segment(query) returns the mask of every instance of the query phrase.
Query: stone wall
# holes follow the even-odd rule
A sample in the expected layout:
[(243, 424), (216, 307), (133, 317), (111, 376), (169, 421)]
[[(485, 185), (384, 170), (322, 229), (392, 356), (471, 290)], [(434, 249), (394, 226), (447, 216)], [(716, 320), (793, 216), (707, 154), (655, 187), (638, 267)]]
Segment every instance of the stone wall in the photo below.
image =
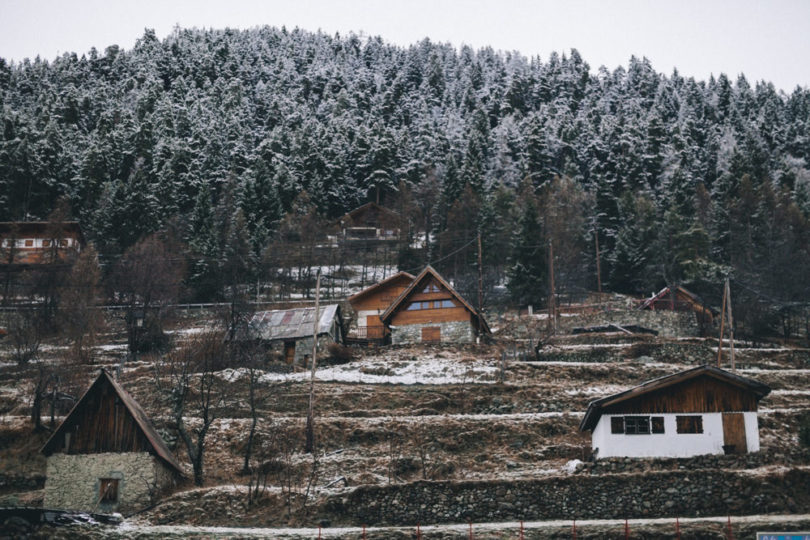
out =
[(440, 327), (441, 343), (472, 343), (475, 339), (472, 323), (468, 320), (466, 321), (439, 322), (433, 323), (391, 326), (391, 337), (393, 345), (416, 343), (422, 342), (422, 328), (427, 327)]
[(805, 470), (753, 475), (745, 471), (701, 470), (697, 471), (653, 471), (642, 474), (613, 474), (594, 476), (583, 474), (530, 480), (449, 482), (420, 482), (389, 486), (361, 486), (349, 492), (330, 496), (320, 509), (321, 517), (335, 523), (378, 525), (400, 525), (460, 522), (572, 519), (610, 519), (761, 514), (770, 512), (791, 513), (807, 513), (810, 508), (810, 471)]
[[(156, 500), (157, 495), (169, 486), (173, 480), (173, 475), (157, 458), (147, 452), (107, 453), (74, 455), (64, 454), (53, 454), (48, 458), (44, 497), (44, 507), (49, 508), (104, 512), (131, 512), (147, 506)], [(118, 505), (97, 505), (101, 478), (119, 478), (119, 492)]]
[(692, 312), (661, 311), (629, 309), (627, 310), (603, 311), (587, 314), (578, 315), (574, 317), (560, 317), (558, 325), (561, 330), (569, 332), (575, 327), (599, 326), (612, 323), (617, 324), (633, 324), (652, 329), (657, 330), (662, 337), (674, 337), (699, 336), (701, 332), (696, 314)]
[[(308, 365), (308, 359), (312, 356), (313, 342), (312, 337), (295, 339), (295, 351), (294, 364), (300, 366), (304, 366)], [(318, 358), (329, 357), (328, 346), (335, 342), (330, 334), (323, 334), (318, 337)], [(284, 350), (284, 341), (279, 340), (270, 343), (270, 349), (279, 355), (283, 358)]]

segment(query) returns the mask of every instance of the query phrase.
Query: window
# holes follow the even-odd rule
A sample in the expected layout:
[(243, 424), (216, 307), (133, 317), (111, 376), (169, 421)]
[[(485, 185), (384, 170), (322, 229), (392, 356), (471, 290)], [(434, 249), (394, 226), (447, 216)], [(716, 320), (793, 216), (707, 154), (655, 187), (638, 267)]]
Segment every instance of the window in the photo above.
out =
[(113, 504), (118, 502), (118, 497), (119, 479), (107, 478), (101, 478), (99, 484), (99, 502), (102, 504)]
[(629, 434), (633, 435), (644, 434), (659, 434), (664, 433), (664, 418), (659, 416), (654, 417), (646, 416), (613, 416), (611, 419), (611, 434)]
[(42, 246), (45, 247), (50, 247), (50, 240), (46, 239), (45, 239), (43, 240), (42, 241)]
[(677, 433), (682, 434), (696, 434), (703, 433), (702, 416), (677, 416), (676, 419)]
[(25, 247), (33, 247), (34, 243), (33, 239), (29, 239), (25, 240)]
[(650, 434), (650, 418), (646, 416), (625, 416), (625, 434)]
[(429, 283), (422, 292), (424, 293), (439, 292), (440, 292), (440, 290), (438, 286), (434, 283)]
[(441, 303), (441, 308), (451, 308), (455, 306), (451, 300), (442, 300)]
[(66, 239), (61, 239), (59, 242), (60, 247), (68, 247), (68, 240)]

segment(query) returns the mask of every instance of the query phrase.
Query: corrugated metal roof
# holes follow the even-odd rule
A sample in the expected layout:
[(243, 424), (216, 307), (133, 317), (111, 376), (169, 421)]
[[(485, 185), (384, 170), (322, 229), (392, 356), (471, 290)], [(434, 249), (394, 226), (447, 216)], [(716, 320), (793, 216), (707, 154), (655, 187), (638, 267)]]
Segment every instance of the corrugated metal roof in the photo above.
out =
[[(315, 316), (315, 307), (311, 307), (257, 312), (249, 322), (251, 338), (269, 341), (287, 339), (296, 339), (312, 336)], [(338, 304), (320, 306), (318, 334), (330, 333), (335, 318), (340, 313)]]

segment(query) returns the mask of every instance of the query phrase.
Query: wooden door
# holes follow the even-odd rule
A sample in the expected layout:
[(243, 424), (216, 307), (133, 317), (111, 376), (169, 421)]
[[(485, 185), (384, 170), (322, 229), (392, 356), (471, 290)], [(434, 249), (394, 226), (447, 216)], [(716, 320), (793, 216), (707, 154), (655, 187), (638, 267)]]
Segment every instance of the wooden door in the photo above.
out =
[(441, 342), (441, 336), (440, 327), (422, 327), (422, 342)]
[(743, 413), (723, 413), (722, 417), (723, 421), (724, 449), (726, 453), (741, 454), (747, 453), (747, 447), (744, 417)]
[(291, 364), (294, 362), (295, 354), (295, 341), (289, 341), (284, 343), (284, 356), (286, 364)]

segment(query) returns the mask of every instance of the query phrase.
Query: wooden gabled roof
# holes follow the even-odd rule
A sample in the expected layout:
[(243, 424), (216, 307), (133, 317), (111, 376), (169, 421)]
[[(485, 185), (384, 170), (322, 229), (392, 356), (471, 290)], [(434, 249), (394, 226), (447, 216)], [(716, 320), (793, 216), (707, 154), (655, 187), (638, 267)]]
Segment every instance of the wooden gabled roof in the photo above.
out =
[(382, 206), (374, 202), (368, 202), (346, 213), (340, 220), (343, 221), (348, 219), (353, 221), (363, 216), (366, 212), (375, 211), (389, 219), (395, 220), (400, 218), (400, 215), (396, 212), (388, 208)]
[(659, 391), (665, 388), (702, 376), (708, 376), (754, 394), (757, 401), (769, 394), (771, 389), (766, 385), (757, 381), (727, 371), (711, 365), (702, 365), (681, 372), (647, 381), (639, 385), (622, 392), (605, 397), (590, 403), (579, 428), (581, 431), (594, 430), (605, 408), (637, 398), (643, 395)]
[(406, 271), (401, 271), (379, 282), (356, 293), (347, 299), (351, 303), (363, 297), (384, 287), (394, 281), (402, 278), (406, 278), (413, 282), (414, 276)]
[(48, 456), (55, 452), (61, 440), (64, 440), (64, 433), (70, 424), (71, 417), (87, 403), (92, 393), (100, 391), (103, 385), (109, 385), (124, 405), (149, 443), (155, 455), (180, 474), (184, 476), (183, 469), (155, 429), (145, 412), (132, 396), (122, 388), (106, 370), (102, 369), (100, 374), (85, 392), (41, 449), (41, 452)]
[(645, 300), (640, 304), (638, 309), (642, 310), (650, 308), (654, 302), (664, 299), (669, 294), (680, 294), (687, 298), (691, 302), (695, 305), (710, 312), (714, 315), (718, 314), (717, 310), (707, 305), (695, 294), (681, 286), (676, 285), (674, 286), (667, 286), (662, 289), (651, 297)]
[(387, 324), (393, 315), (403, 304), (406, 299), (418, 291), (418, 286), (426, 276), (431, 276), (435, 279), (457, 300), (472, 314), (475, 315), (480, 323), (480, 330), (484, 333), (491, 333), (488, 325), (482, 315), (465, 300), (432, 266), (428, 265), (415, 277), (411, 283), (388, 308), (384, 313), (380, 315), (380, 319)]

